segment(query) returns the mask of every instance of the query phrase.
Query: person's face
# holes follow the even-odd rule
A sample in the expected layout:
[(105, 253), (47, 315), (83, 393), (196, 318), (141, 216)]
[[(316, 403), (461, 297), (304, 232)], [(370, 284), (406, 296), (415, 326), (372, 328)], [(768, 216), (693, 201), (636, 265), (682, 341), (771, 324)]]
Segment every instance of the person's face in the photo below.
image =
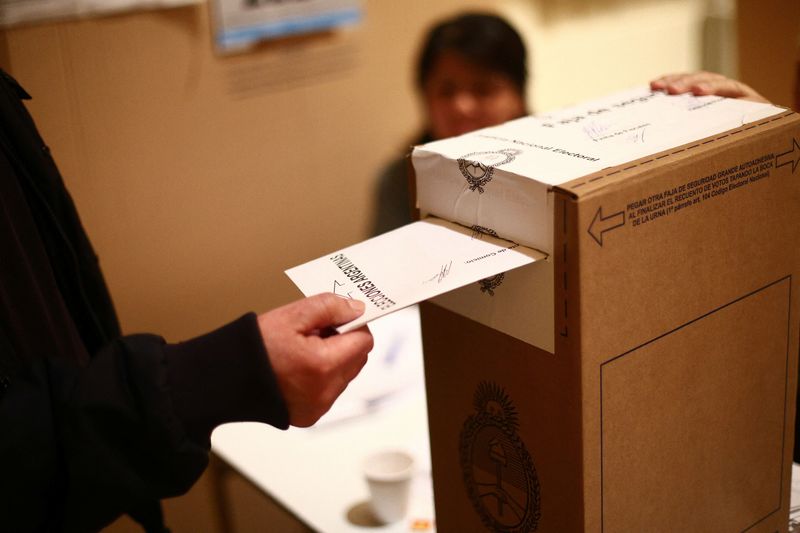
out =
[(458, 135), (481, 128), (496, 125), (521, 116), (525, 113), (524, 98), (509, 77), (471, 63), (455, 52), (445, 52), (436, 61), (423, 88), (423, 92), (431, 135), (436, 139)]

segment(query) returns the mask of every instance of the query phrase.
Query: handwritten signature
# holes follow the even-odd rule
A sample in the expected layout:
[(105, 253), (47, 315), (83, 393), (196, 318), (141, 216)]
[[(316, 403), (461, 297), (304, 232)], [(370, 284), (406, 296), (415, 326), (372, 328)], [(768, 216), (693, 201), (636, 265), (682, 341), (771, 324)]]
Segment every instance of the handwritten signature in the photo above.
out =
[(439, 273), (438, 273), (429, 279), (425, 281), (425, 283), (430, 282), (436, 280), (437, 283), (441, 283), (444, 279), (450, 273), (452, 265), (452, 260), (447, 264), (442, 266), (440, 269)]

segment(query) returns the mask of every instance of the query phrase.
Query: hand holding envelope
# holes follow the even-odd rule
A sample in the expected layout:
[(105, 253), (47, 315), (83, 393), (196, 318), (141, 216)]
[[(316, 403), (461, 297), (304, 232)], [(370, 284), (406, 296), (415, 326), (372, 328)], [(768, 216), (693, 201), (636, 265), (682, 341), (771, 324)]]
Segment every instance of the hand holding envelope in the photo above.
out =
[(341, 324), (360, 316), (365, 305), (361, 302), (341, 299), (329, 294), (320, 294), (313, 297), (302, 299), (264, 313), (258, 317), (258, 323), (270, 363), (284, 399), (289, 415), (289, 423), (294, 426), (305, 427), (312, 425), (324, 414), (366, 363), (373, 344), (372, 335), (366, 327), (343, 335), (324, 336), (319, 334), (332, 324)]

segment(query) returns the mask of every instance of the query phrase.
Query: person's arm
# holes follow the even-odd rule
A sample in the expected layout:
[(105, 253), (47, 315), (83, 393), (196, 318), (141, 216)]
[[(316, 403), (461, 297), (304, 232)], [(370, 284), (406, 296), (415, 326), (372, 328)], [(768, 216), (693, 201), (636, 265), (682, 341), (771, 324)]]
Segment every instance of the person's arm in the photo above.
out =
[(221, 423), (244, 420), (262, 422), (284, 429), (291, 423), (308, 426), (324, 413), (365, 361), (373, 340), (367, 329), (328, 338), (329, 329), (358, 317), (364, 308), (329, 294), (308, 298), (258, 316), (251, 313), (211, 333), (183, 343), (169, 344), (156, 335), (120, 336), (99, 267), (56, 166), (21, 100), (30, 98), (15, 80), (0, 70), (0, 336), (0, 529), (12, 531), (97, 531), (124, 512), (152, 511), (154, 500), (186, 492), (207, 465), (211, 431)]
[(290, 425), (309, 426), (322, 416), (366, 362), (373, 341), (367, 327), (349, 333), (328, 335), (331, 328), (359, 317), (365, 304), (326, 293), (292, 303), (257, 316), (251, 313), (209, 334), (179, 344), (168, 344), (154, 334), (121, 337), (94, 356), (90, 364), (58, 385), (66, 406), (59, 428), (69, 480), (64, 487), (64, 523), (77, 530), (99, 528), (121, 512), (128, 512), (142, 502), (178, 495), (189, 489), (206, 467), (211, 431), (220, 424), (237, 421), (258, 421), (284, 429)]
[(768, 101), (751, 87), (741, 82), (716, 73), (701, 71), (690, 73), (682, 73), (665, 75), (649, 83), (652, 90), (661, 90), (671, 94), (680, 94), (690, 92), (697, 96), (708, 95), (715, 95), (733, 98), (738, 98), (767, 103)]
[(372, 336), (366, 327), (344, 334), (330, 334), (333, 327), (349, 322), (364, 313), (364, 303), (327, 293), (299, 300), (257, 316), (248, 314), (227, 329), (249, 317), (245, 324), (230, 333), (224, 328), (193, 341), (165, 347), (171, 396), (176, 408), (176, 413), (193, 439), (205, 445), (213, 428), (222, 423), (239, 420), (261, 421), (283, 429), (291, 425), (303, 427), (311, 425), (329, 410), (334, 401), (365, 364), (373, 342)]

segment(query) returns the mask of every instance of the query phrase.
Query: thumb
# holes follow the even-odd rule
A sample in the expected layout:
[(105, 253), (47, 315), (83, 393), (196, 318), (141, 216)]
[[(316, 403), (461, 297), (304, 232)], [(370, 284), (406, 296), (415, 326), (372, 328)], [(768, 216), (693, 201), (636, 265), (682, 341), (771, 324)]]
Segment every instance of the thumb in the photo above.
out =
[(356, 376), (367, 361), (368, 354), (372, 349), (374, 345), (374, 340), (372, 335), (368, 328), (365, 326), (355, 330), (339, 335), (335, 335), (324, 340), (329, 353), (332, 359), (340, 369), (340, 373), (348, 382)]
[(358, 300), (340, 297), (332, 293), (323, 293), (298, 301), (294, 307), (295, 321), (298, 330), (304, 333), (339, 326), (355, 319), (362, 315), (365, 309), (365, 303)]

